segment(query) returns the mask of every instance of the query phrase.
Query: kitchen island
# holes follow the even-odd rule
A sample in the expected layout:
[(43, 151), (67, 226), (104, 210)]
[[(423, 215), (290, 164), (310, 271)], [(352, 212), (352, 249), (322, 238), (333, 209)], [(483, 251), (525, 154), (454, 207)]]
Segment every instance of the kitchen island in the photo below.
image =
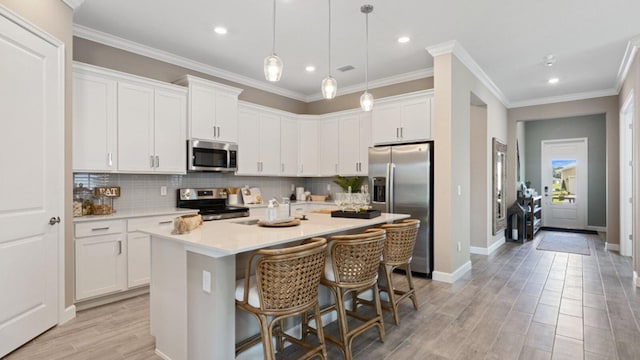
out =
[[(405, 214), (384, 214), (373, 219), (332, 218), (329, 214), (313, 214), (308, 215), (309, 220), (303, 221), (298, 226), (265, 228), (251, 223), (256, 218), (246, 218), (207, 222), (202, 226), (188, 234), (174, 236), (165, 228), (150, 228), (139, 230), (151, 234), (151, 268), (150, 305), (151, 334), (156, 337), (156, 353), (163, 358), (172, 360), (235, 359), (236, 325), (235, 293), (236, 275), (236, 255), (252, 250), (294, 243), (313, 237), (325, 237), (334, 234), (357, 230), (407, 218)], [(239, 330), (250, 325), (242, 323)]]

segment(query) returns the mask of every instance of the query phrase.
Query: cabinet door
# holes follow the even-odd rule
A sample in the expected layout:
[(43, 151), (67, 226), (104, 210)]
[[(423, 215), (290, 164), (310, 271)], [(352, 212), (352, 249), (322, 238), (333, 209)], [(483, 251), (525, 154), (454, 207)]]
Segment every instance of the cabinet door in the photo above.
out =
[(186, 94), (179, 92), (173, 92), (169, 90), (157, 89), (155, 93), (154, 153), (157, 158), (155, 171), (165, 173), (175, 173), (182, 174), (186, 173), (186, 138), (185, 134), (186, 120)]
[(150, 235), (138, 232), (127, 233), (127, 285), (129, 288), (149, 284), (150, 280)]
[(359, 171), (360, 149), (360, 121), (358, 115), (353, 115), (340, 118), (339, 123), (339, 147), (340, 151), (339, 168), (338, 172), (340, 175), (347, 176), (358, 175)]
[(110, 172), (117, 168), (116, 159), (116, 110), (116, 90), (117, 82), (113, 79), (99, 76), (75, 73), (73, 77), (73, 170), (79, 172), (89, 172), (93, 171)]
[(196, 84), (192, 84), (189, 88), (189, 137), (199, 139), (210, 140), (214, 140), (214, 127), (216, 115), (216, 94), (214, 89)]
[(373, 144), (382, 144), (396, 142), (400, 141), (400, 123), (402, 112), (401, 106), (396, 103), (391, 104), (375, 105), (372, 111), (372, 127), (371, 131), (372, 137)]
[(369, 147), (373, 146), (372, 139), (372, 133), (371, 129), (372, 123), (372, 116), (371, 112), (364, 112), (359, 115), (360, 132), (359, 133), (360, 137), (359, 148), (359, 176), (368, 176), (368, 153)]
[(403, 141), (426, 140), (431, 138), (431, 97), (420, 97), (402, 103), (402, 114), (401, 137)]
[(126, 241), (123, 234), (89, 237), (75, 240), (75, 266), (76, 288), (76, 300), (81, 300), (96, 296), (120, 291), (126, 289)]
[(217, 140), (232, 142), (238, 142), (238, 105), (237, 94), (230, 94), (220, 90), (216, 90), (215, 101), (216, 101), (215, 108), (215, 126), (217, 126), (216, 135)]
[(318, 125), (316, 121), (299, 121), (298, 133), (299, 175), (304, 176), (314, 176), (318, 175), (318, 139), (319, 141), (318, 132)]
[(338, 171), (339, 155), (339, 138), (338, 140), (339, 126), (338, 119), (329, 119), (325, 120), (320, 120), (318, 124), (319, 144), (319, 170), (320, 176), (331, 176), (336, 175)]
[(124, 172), (137, 172), (148, 173), (154, 171), (152, 159), (154, 152), (154, 136), (153, 132), (154, 124), (154, 89), (143, 85), (123, 82), (118, 82), (118, 170)]
[(245, 109), (240, 109), (238, 119), (238, 169), (237, 174), (248, 175), (255, 175), (259, 174), (260, 166), (260, 114), (256, 111)]
[(279, 175), (281, 170), (280, 155), (280, 145), (281, 141), (280, 136), (280, 117), (272, 114), (260, 114), (260, 127), (259, 131), (260, 137), (260, 163), (261, 161), (260, 172), (261, 175)]
[(298, 129), (297, 120), (292, 118), (281, 117), (280, 124), (280, 158), (281, 164), (280, 175), (293, 176), (297, 176), (298, 150)]

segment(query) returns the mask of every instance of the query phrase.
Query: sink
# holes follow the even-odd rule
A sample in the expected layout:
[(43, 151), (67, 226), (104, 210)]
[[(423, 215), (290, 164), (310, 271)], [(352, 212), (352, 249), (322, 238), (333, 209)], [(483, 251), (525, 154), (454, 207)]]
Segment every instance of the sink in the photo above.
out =
[(249, 220), (234, 221), (233, 223), (237, 224), (248, 225), (256, 225), (259, 221), (259, 219), (247, 219)]

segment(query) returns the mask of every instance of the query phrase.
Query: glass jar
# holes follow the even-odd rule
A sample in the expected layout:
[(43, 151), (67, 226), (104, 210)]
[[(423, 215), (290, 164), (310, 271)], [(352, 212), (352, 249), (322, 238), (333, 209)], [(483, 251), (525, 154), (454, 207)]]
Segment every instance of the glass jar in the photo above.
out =
[(93, 215), (107, 215), (111, 214), (115, 212), (113, 208), (113, 197), (102, 195), (95, 195), (93, 202)]
[(86, 188), (81, 183), (74, 186), (73, 199), (73, 216), (78, 217), (92, 214), (93, 206), (92, 197), (92, 193), (90, 189)]

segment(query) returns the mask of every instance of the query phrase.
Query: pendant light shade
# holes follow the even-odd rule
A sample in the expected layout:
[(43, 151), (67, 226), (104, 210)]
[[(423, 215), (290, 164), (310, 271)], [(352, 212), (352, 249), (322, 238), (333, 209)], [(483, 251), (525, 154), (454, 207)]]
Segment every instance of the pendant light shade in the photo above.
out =
[(321, 87), (322, 92), (324, 99), (332, 99), (336, 96), (337, 92), (337, 81), (331, 75), (331, 12), (331, 0), (328, 0), (328, 21), (329, 19), (328, 28), (328, 62), (329, 72), (328, 76), (323, 79)]
[(265, 77), (268, 81), (275, 82), (279, 81), (281, 77), (283, 68), (283, 64), (281, 59), (274, 53), (271, 55), (266, 57), (264, 61), (264, 71)]
[(360, 100), (360, 105), (362, 110), (365, 111), (371, 111), (373, 107), (374, 103), (374, 100), (373, 95), (366, 91), (361, 95)]
[(264, 71), (265, 77), (268, 81), (275, 82), (279, 81), (281, 77), (283, 69), (283, 63), (281, 59), (275, 54), (275, 40), (276, 18), (276, 0), (273, 0), (273, 23), (272, 54), (266, 57), (264, 61)]
[(365, 92), (361, 95), (360, 100), (361, 109), (364, 111), (371, 111), (373, 107), (374, 103), (374, 99), (372, 95), (368, 91), (368, 32), (369, 28), (368, 23), (368, 16), (373, 10), (373, 6), (367, 4), (361, 6), (361, 12), (365, 14), (366, 21), (365, 26), (366, 40), (365, 38), (366, 48), (365, 71)]
[(322, 84), (322, 93), (324, 98), (327, 99), (331, 99), (335, 98), (337, 91), (337, 81), (330, 75), (329, 75), (323, 79)]

